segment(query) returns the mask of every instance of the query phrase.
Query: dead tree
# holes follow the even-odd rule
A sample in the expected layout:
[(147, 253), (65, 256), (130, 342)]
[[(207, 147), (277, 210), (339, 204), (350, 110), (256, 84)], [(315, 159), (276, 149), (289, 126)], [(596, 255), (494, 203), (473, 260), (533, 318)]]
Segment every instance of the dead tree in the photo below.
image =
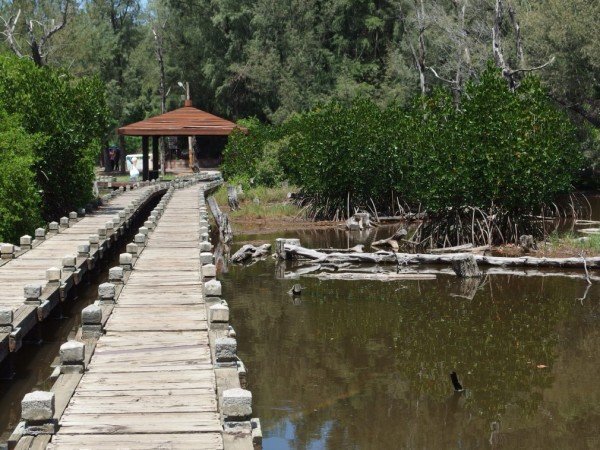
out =
[[(152, 30), (156, 45), (156, 55), (159, 66), (159, 91), (161, 99), (161, 114), (166, 113), (166, 98), (168, 94), (165, 81), (165, 74), (162, 44), (162, 37), (157, 32), (154, 26)], [(160, 158), (161, 176), (165, 176), (165, 147), (166, 143), (164, 137), (161, 138), (160, 153)], [(164, 31), (166, 25), (166, 21), (161, 27), (161, 30)]]
[[(31, 18), (25, 20), (25, 27), (27, 32), (27, 36), (26, 40), (31, 53), (31, 58), (37, 66), (45, 66), (48, 53), (47, 45), (50, 39), (54, 34), (63, 29), (67, 22), (68, 8), (72, 0), (65, 0), (60, 12), (61, 16), (59, 24), (54, 19), (47, 21), (47, 23)], [(29, 56), (23, 54), (16, 38), (17, 34), (16, 28), (21, 14), (21, 9), (19, 9), (14, 17), (10, 16), (7, 20), (3, 17), (4, 27), (2, 33), (5, 37), (9, 47), (18, 57)]]
[[(516, 89), (519, 85), (520, 78), (524, 73), (542, 69), (550, 64), (554, 62), (554, 57), (541, 66), (529, 68), (522, 67), (515, 69), (511, 68), (504, 55), (502, 44), (501, 28), (503, 22), (504, 8), (502, 0), (495, 0), (494, 14), (494, 18), (492, 30), (492, 44), (494, 60), (497, 67), (501, 69), (503, 77), (507, 80), (511, 89)], [(515, 34), (515, 40), (517, 59), (519, 64), (524, 67), (524, 55), (519, 23), (518, 23), (515, 10), (510, 1), (508, 7), (508, 12)]]

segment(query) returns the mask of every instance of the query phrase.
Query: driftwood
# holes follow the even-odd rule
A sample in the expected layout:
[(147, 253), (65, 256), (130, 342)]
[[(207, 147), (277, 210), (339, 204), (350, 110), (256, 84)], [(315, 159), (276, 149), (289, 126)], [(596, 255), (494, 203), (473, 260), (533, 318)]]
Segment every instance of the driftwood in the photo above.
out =
[(271, 255), (270, 254), (271, 248), (271, 244), (266, 243), (260, 246), (256, 247), (250, 244), (244, 244), (231, 258), (232, 263), (241, 263), (250, 259), (256, 259)]
[[(470, 255), (470, 253), (461, 253), (448, 255), (395, 253), (384, 251), (380, 251), (373, 253), (336, 253), (328, 254), (305, 248), (300, 246), (284, 244), (284, 252), (291, 258), (298, 258), (311, 260), (321, 263), (343, 263), (347, 262), (354, 263), (395, 264), (400, 260), (405, 264), (451, 264), (453, 257)], [(498, 257), (479, 255), (473, 255), (478, 265), (505, 267), (537, 267), (560, 268), (571, 268), (584, 269), (584, 262), (588, 268), (600, 268), (600, 257), (591, 257), (584, 260), (580, 257), (562, 258), (532, 257), (528, 256), (516, 257)]]
[(346, 228), (349, 230), (361, 230), (372, 227), (370, 220), (370, 213), (356, 213), (346, 221)]
[(301, 295), (302, 291), (302, 286), (299, 284), (294, 284), (290, 290), (288, 290), (288, 294), (293, 296), (297, 296)]
[(391, 247), (394, 251), (398, 251), (399, 247), (399, 243), (407, 236), (408, 232), (404, 227), (400, 227), (394, 234), (394, 235), (389, 238), (376, 241), (371, 244), (371, 246), (376, 247)]
[(227, 214), (222, 213), (218, 205), (214, 196), (209, 196), (207, 200), (209, 207), (219, 229), (220, 239), (223, 243), (228, 244), (232, 242), (233, 238), (233, 232), (229, 223)]
[[(559, 277), (586, 281), (587, 278), (584, 272), (576, 270), (566, 271), (562, 270), (558, 271), (553, 270), (547, 271), (536, 269), (510, 268), (493, 267), (482, 268), (483, 275), (488, 276), (500, 275), (501, 276), (507, 275), (512, 276), (544, 278), (552, 278)], [(296, 279), (309, 274), (314, 274), (315, 272), (324, 271), (326, 266), (322, 264), (317, 264), (310, 266), (304, 266), (294, 271), (285, 272), (282, 279)], [(410, 272), (400, 272), (400, 274), (418, 274), (441, 275), (452, 276), (456, 274), (451, 267), (430, 267), (424, 268), (412, 268)], [(600, 276), (590, 274), (590, 280), (600, 282)], [(396, 274), (396, 271), (383, 271), (379, 274)], [(461, 280), (466, 283), (470, 280), (481, 280), (481, 278), (476, 278), (466, 279)]]
[(439, 248), (431, 249), (429, 253), (438, 254), (453, 253), (457, 253), (467, 251), (471, 252), (475, 249), (488, 249), (488, 246), (474, 248), (472, 243), (451, 247)]
[(367, 280), (382, 281), (414, 280), (432, 280), (436, 278), (436, 276), (432, 274), (408, 273), (383, 272), (379, 273), (349, 273), (345, 272), (329, 273), (326, 272), (314, 275), (307, 275), (322, 280), (350, 280), (363, 281)]
[(234, 211), (240, 209), (240, 208), (237, 196), (237, 190), (235, 186), (229, 186), (227, 189), (228, 199), (228, 203), (231, 210)]
[(323, 248), (319, 249), (315, 249), (316, 251), (324, 253), (353, 253), (355, 252), (360, 253), (364, 252), (364, 245), (360, 244), (351, 248), (345, 249)]
[(220, 241), (215, 246), (214, 256), (215, 264), (217, 268), (218, 273), (228, 273), (228, 262), (230, 251), (230, 246)]
[(466, 256), (461, 256), (453, 258), (451, 263), (454, 271), (458, 277), (464, 278), (468, 278), (479, 277), (482, 275), (479, 269), (476, 261), (474, 255), (471, 254)]
[(582, 229), (576, 230), (580, 233), (589, 234), (600, 234), (600, 228), (584, 228), (586, 229)]

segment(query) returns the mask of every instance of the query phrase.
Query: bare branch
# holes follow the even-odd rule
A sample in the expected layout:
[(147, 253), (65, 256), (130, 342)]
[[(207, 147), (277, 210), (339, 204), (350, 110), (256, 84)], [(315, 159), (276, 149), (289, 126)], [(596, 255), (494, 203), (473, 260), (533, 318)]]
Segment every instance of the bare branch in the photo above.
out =
[(431, 72), (433, 73), (436, 78), (442, 81), (451, 85), (455, 85), (456, 83), (456, 81), (446, 79), (438, 75), (434, 68), (430, 67), (428, 67)]
[(555, 61), (555, 57), (553, 56), (550, 60), (543, 64), (539, 66), (530, 68), (523, 68), (519, 69), (509, 70), (508, 73), (511, 76), (518, 73), (523, 72), (530, 72), (540, 70), (546, 67), (551, 64)]
[(12, 15), (7, 22), (3, 17), (2, 19), (4, 23), (4, 30), (1, 34), (5, 35), (10, 49), (19, 57), (23, 56), (19, 49), (18, 45), (14, 37), (14, 31), (17, 23), (19, 19), (21, 13), (21, 9), (19, 9), (16, 15), (13, 19)]

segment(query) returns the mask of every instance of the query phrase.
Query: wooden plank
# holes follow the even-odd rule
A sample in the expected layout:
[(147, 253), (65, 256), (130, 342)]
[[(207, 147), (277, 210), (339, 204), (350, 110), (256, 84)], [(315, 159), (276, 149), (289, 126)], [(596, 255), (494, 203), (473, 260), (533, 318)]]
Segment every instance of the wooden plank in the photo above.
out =
[(179, 392), (185, 392), (191, 400), (197, 396), (201, 397), (206, 395), (215, 397), (215, 390), (211, 387), (205, 387), (203, 388), (193, 388), (182, 390), (177, 390), (163, 389), (159, 390), (149, 389), (141, 389), (134, 391), (97, 391), (88, 392), (78, 391), (73, 395), (73, 399), (77, 398), (106, 397), (110, 398), (115, 396), (115, 392), (118, 392), (118, 397), (122, 398), (142, 396), (155, 396), (153, 397), (169, 396)]
[(221, 432), (221, 428), (219, 414), (212, 412), (198, 412), (188, 413), (182, 412), (155, 414), (151, 413), (147, 414), (113, 414), (109, 413), (97, 414), (85, 414), (71, 415), (68, 410), (61, 420), (61, 434), (116, 434), (147, 433), (150, 429), (154, 433), (184, 433)]
[(153, 394), (144, 396), (137, 395), (123, 396), (113, 396), (109, 397), (103, 396), (98, 397), (86, 396), (85, 397), (79, 396), (73, 398), (69, 404), (69, 414), (99, 414), (108, 412), (113, 414), (134, 413), (160, 413), (166, 411), (170, 413), (179, 412), (184, 412), (188, 413), (197, 412), (217, 412), (217, 404), (214, 392), (207, 391), (202, 397), (196, 394), (192, 397), (187, 391), (180, 391), (168, 396), (157, 396)]
[(52, 387), (50, 391), (55, 393), (55, 410), (54, 417), (58, 419), (62, 415), (70, 401), (73, 394), (83, 375), (84, 374), (61, 374)]
[(192, 433), (170, 434), (135, 434), (131, 435), (125, 434), (114, 435), (106, 434), (87, 434), (83, 443), (80, 435), (61, 434), (54, 437), (47, 450), (110, 450), (121, 449), (136, 450), (159, 449), (182, 450), (199, 449), (208, 450), (224, 448), (221, 433)]

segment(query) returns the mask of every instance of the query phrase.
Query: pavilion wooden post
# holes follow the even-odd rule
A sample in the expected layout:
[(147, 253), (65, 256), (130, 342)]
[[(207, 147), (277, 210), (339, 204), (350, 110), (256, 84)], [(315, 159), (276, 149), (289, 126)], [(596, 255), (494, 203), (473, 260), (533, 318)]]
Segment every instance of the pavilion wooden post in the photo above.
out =
[(126, 156), (126, 145), (125, 136), (123, 135), (119, 135), (119, 150), (120, 148), (119, 156), (120, 162), (119, 160), (119, 165), (120, 173), (123, 174), (127, 174), (128, 170), (127, 171)]
[(153, 152), (153, 156), (152, 161), (153, 167), (151, 175), (151, 179), (157, 179), (159, 174), (159, 140), (159, 136), (153, 136), (153, 149), (152, 147)]
[(142, 180), (147, 182), (149, 179), (149, 136), (142, 136), (142, 144), (143, 160), (142, 158), (143, 163)]

